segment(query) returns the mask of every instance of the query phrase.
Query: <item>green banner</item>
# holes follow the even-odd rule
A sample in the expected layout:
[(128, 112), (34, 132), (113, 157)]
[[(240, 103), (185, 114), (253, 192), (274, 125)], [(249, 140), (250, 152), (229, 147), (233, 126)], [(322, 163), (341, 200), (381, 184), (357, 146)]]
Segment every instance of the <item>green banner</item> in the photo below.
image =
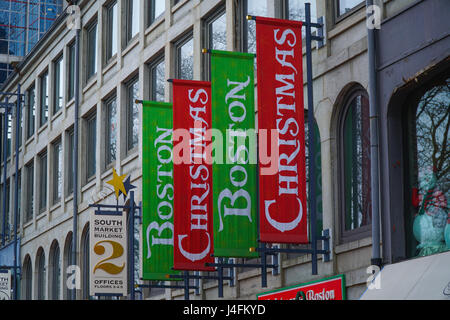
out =
[(173, 197), (174, 193), (173, 182), (172, 135), (173, 129), (172, 104), (160, 102), (143, 101), (142, 149), (143, 154), (142, 177), (142, 233), (143, 239), (142, 248), (143, 270), (142, 274), (144, 280), (170, 280), (167, 275), (174, 274), (180, 273), (172, 270), (173, 264), (174, 238), (173, 215)]
[(254, 54), (211, 50), (211, 90), (213, 141), (213, 186), (214, 220), (214, 255), (220, 257), (258, 257), (259, 253), (254, 250), (257, 246), (257, 180), (255, 118), (254, 83)]

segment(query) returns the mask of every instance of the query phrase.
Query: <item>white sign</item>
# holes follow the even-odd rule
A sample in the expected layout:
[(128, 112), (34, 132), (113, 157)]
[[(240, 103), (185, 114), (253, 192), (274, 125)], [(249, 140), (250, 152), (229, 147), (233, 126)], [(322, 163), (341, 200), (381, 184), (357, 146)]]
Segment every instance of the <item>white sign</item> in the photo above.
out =
[(11, 298), (11, 274), (10, 270), (0, 270), (0, 300), (10, 300)]
[(115, 294), (120, 295), (127, 295), (127, 237), (126, 214), (119, 212), (117, 214), (103, 214), (98, 211), (91, 213), (90, 222), (90, 295)]

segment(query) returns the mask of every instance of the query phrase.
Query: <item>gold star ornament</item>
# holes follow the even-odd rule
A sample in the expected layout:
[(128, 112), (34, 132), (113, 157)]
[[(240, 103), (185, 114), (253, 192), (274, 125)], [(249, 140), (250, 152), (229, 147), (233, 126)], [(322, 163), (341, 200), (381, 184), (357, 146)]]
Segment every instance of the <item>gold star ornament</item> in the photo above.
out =
[(114, 168), (113, 169), (113, 179), (109, 181), (106, 182), (114, 187), (116, 198), (118, 199), (121, 191), (126, 197), (127, 193), (123, 182), (124, 178), (125, 180), (126, 174), (119, 176)]

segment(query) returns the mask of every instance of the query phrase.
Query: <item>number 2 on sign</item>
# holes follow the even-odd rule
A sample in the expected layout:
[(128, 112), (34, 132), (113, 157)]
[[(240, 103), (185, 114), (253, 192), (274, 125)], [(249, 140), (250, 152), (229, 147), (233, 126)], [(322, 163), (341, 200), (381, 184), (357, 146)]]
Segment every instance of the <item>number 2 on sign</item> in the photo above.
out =
[(125, 267), (125, 263), (121, 266), (119, 266), (109, 262), (104, 262), (106, 261), (114, 259), (122, 256), (124, 251), (123, 246), (119, 243), (114, 241), (108, 240), (104, 240), (96, 243), (94, 247), (94, 252), (98, 255), (103, 255), (105, 252), (105, 248), (101, 243), (109, 243), (113, 249), (112, 253), (109, 257), (99, 261), (95, 266), (93, 270), (94, 274), (97, 269), (101, 269), (110, 274), (117, 274), (121, 272)]

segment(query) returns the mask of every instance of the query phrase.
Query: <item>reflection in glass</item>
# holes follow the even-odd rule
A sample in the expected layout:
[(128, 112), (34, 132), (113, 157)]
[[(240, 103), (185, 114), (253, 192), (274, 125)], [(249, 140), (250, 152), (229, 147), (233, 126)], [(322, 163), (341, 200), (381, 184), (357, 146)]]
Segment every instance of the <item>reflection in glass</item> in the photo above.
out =
[(369, 105), (367, 97), (362, 94), (357, 94), (350, 102), (345, 117), (343, 131), (344, 171), (344, 185), (345, 217), (344, 226), (345, 230), (352, 230), (371, 223), (371, 195), (370, 191), (371, 187), (370, 176), (370, 135), (369, 112)]
[(165, 86), (165, 64), (164, 60), (162, 60), (151, 68), (152, 85), (152, 89), (151, 96), (153, 101), (158, 101), (162, 102), (164, 101), (165, 93), (164, 94)]
[(450, 116), (450, 78), (425, 92), (414, 106), (409, 109), (409, 161), (410, 170), (412, 214), (406, 217), (407, 229), (412, 230), (414, 238), (407, 234), (407, 248), (409, 256), (424, 256), (444, 251), (450, 249), (450, 212), (448, 203), (450, 186), (450, 157), (449, 138)]
[(339, 0), (338, 3), (338, 15), (340, 16), (350, 11), (364, 1), (360, 0)]
[(191, 39), (178, 48), (178, 79), (193, 80), (193, 39)]

